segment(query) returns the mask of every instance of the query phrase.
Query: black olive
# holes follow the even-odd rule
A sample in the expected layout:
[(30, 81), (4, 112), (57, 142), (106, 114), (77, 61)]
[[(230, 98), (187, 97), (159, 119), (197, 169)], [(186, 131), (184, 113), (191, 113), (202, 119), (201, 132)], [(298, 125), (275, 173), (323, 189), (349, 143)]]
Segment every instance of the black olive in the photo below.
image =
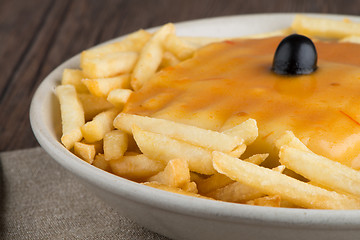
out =
[(302, 35), (292, 34), (283, 39), (278, 46), (275, 53), (273, 61), (272, 71), (278, 74), (283, 75), (298, 75), (309, 74), (313, 72), (317, 69), (317, 52), (313, 42), (308, 38)]

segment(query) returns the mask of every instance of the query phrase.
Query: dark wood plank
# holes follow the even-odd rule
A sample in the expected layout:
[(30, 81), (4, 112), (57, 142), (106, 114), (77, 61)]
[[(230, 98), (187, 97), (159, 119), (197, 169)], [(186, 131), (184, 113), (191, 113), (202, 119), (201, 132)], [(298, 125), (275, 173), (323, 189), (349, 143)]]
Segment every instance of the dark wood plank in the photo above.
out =
[(296, 0), (292, 1), (286, 0), (255, 0), (251, 1), (243, 0), (229, 0), (225, 1), (217, 0), (122, 0), (72, 0), (34, 0), (30, 1), (12, 0), (0, 0), (0, 120), (0, 151), (31, 147), (36, 146), (37, 143), (31, 131), (28, 116), (28, 110), (32, 95), (43, 78), (62, 62), (83, 50), (96, 44), (141, 28), (147, 28), (160, 25), (169, 22), (176, 22), (201, 18), (229, 15), (269, 12), (315, 12), (360, 15), (360, 0), (350, 0), (345, 2), (338, 0), (316, 0), (310, 1)]
[[(4, 97), (4, 92), (8, 90), (9, 86), (14, 78), (16, 72), (23, 62), (24, 57), (26, 56), (35, 40), (37, 33), (41, 30), (42, 23), (48, 14), (48, 10), (51, 5), (50, 1), (45, 4), (40, 4), (42, 1), (35, 1), (31, 4), (28, 0), (22, 4), (17, 1), (8, 1), (0, 1), (0, 57), (0, 63), (2, 75), (0, 83), (0, 97)], [(16, 14), (11, 10), (17, 9)], [(17, 17), (20, 15), (24, 17)], [(38, 7), (34, 6), (38, 5)]]
[[(5, 90), (1, 97), (0, 107), (1, 111), (0, 123), (1, 129), (1, 137), (0, 150), (15, 149), (24, 146), (34, 146), (37, 144), (32, 134), (29, 123), (28, 112), (31, 99), (31, 88), (36, 80), (39, 69), (44, 63), (43, 59), (47, 54), (50, 47), (56, 37), (57, 31), (61, 24), (63, 18), (70, 1), (42, 1), (38, 1), (38, 5), (31, 5), (23, 12), (37, 11), (37, 8), (50, 2), (49, 6), (45, 8), (44, 12), (41, 16), (37, 27), (34, 32), (31, 31), (26, 34), (34, 34), (30, 42), (21, 58), (17, 66), (13, 71)], [(26, 28), (27, 23), (32, 17), (30, 14), (24, 21), (24, 32), (28, 31)], [(13, 40), (19, 44), (23, 39), (17, 38)], [(16, 46), (11, 50), (16, 51)], [(33, 17), (38, 18), (38, 15)]]

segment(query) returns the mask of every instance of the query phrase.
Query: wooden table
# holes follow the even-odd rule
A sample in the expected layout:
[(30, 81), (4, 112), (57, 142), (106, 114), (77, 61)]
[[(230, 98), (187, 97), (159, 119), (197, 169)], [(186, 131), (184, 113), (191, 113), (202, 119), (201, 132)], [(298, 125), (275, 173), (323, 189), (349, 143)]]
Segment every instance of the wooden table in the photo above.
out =
[(33, 147), (38, 145), (31, 130), (28, 115), (31, 98), (37, 87), (44, 77), (65, 60), (85, 49), (98, 43), (136, 30), (140, 28), (148, 28), (170, 22), (176, 22), (193, 19), (229, 15), (269, 12), (313, 12), (360, 15), (360, 0), (347, 1), (335, 0), (314, 0), (310, 1), (296, 0), (222, 0), (97, 0), (0, 0), (0, 122), (0, 151), (10, 150)]

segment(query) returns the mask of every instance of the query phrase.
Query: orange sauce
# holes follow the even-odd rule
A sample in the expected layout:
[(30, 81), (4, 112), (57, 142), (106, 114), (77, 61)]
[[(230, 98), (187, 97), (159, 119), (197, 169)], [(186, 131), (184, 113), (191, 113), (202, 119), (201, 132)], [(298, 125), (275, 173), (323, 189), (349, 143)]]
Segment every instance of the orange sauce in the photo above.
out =
[(170, 67), (161, 71), (139, 90), (132, 95), (125, 107), (124, 112), (168, 119), (209, 129), (218, 130), (228, 127), (234, 122), (238, 124), (251, 117), (257, 121), (259, 130), (259, 136), (256, 142), (249, 149), (258, 152), (270, 152), (276, 159), (276, 150), (273, 143), (285, 130), (290, 130), (306, 144), (310, 149), (317, 153), (350, 166), (360, 153), (360, 45), (347, 43), (315, 42), (318, 53), (318, 68), (313, 74), (298, 76), (281, 76), (271, 72), (272, 59), (276, 48), (282, 38), (276, 37), (267, 39), (227, 41), (209, 45), (199, 50), (194, 57), (174, 67)]

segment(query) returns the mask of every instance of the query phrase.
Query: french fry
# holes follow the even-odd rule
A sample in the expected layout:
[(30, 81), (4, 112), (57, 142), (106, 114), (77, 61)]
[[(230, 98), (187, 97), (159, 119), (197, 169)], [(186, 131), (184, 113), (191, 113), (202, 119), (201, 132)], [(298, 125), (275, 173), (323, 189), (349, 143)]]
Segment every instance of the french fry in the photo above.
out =
[(281, 205), (281, 198), (279, 195), (276, 195), (272, 196), (267, 196), (254, 199), (246, 202), (246, 204), (253, 205), (261, 206), (274, 207), (280, 207)]
[(321, 185), (339, 192), (349, 193), (360, 197), (360, 172), (339, 163), (318, 155), (311, 152), (305, 151), (287, 146), (283, 146), (280, 151), (280, 162), (288, 168)]
[(338, 39), (346, 37), (351, 35), (360, 36), (360, 23), (356, 23), (351, 21), (326, 19), (322, 18), (318, 18), (301, 15), (296, 15), (291, 26), (294, 31), (300, 34), (302, 34), (319, 37), (326, 38), (333, 38)]
[(172, 187), (166, 186), (168, 185), (161, 184), (154, 182), (146, 182), (141, 184), (152, 187), (158, 189), (163, 190), (169, 192), (180, 194), (184, 195), (189, 196), (206, 199), (210, 199), (211, 201), (211, 198), (207, 197), (194, 193), (186, 191), (183, 190), (183, 189)]
[(113, 173), (120, 176), (131, 180), (138, 181), (143, 181), (163, 170), (165, 166), (163, 163), (154, 160), (149, 158), (142, 154), (137, 155), (129, 156), (124, 156), (119, 159), (108, 161)]
[(131, 85), (134, 90), (140, 89), (143, 84), (155, 73), (161, 62), (163, 54), (163, 49), (162, 44), (166, 39), (168, 35), (174, 33), (175, 30), (174, 25), (169, 23), (163, 26), (156, 32), (154, 34), (145, 45), (140, 54), (139, 59), (134, 67), (131, 81)]
[(55, 88), (55, 92), (59, 100), (60, 104), (61, 115), (62, 123), (62, 134), (61, 141), (67, 149), (71, 149), (74, 146), (75, 142), (79, 142), (83, 136), (80, 128), (85, 124), (84, 110), (79, 100), (74, 86), (72, 85), (61, 85)]
[(207, 196), (218, 200), (230, 202), (243, 203), (243, 202), (263, 196), (264, 194), (255, 188), (250, 186), (248, 186), (239, 182), (234, 182), (230, 184), (229, 184), (224, 187), (215, 190), (211, 192), (204, 194)]
[(138, 59), (138, 52), (126, 51), (128, 52), (114, 52), (94, 57), (88, 58), (84, 56), (84, 52), (82, 53), (81, 62), (80, 66), (84, 73), (88, 78), (103, 78), (112, 77), (126, 73), (130, 73), (133, 69)]
[(142, 49), (145, 44), (149, 39), (151, 37), (150, 33), (142, 29), (128, 35), (123, 39), (120, 41), (107, 44), (103, 45), (84, 51), (83, 50), (82, 57), (85, 58), (91, 58), (113, 53), (114, 52), (127, 52), (129, 51), (138, 52)]
[(285, 145), (291, 147), (304, 151), (311, 152), (306, 146), (306, 145), (301, 142), (291, 131), (286, 131), (275, 143), (276, 147), (279, 149), (283, 146)]
[(118, 113), (118, 109), (110, 109), (95, 116), (93, 120), (88, 122), (80, 128), (83, 136), (88, 143), (92, 143), (103, 139), (106, 133), (110, 132), (113, 128), (113, 123), (112, 125), (113, 120)]
[(178, 65), (176, 64), (180, 63), (180, 61), (175, 55), (170, 52), (166, 51), (167, 52), (164, 52), (160, 65), (158, 69), (166, 68), (166, 67)]
[(245, 144), (241, 144), (232, 151), (228, 153), (230, 155), (234, 157), (235, 157), (239, 158), (245, 151), (247, 146)]
[(232, 179), (257, 189), (261, 192), (268, 195), (280, 195), (282, 199), (293, 203), (299, 206), (307, 208), (332, 209), (360, 209), (360, 199), (358, 198), (323, 189), (300, 181), (275, 171), (252, 164), (232, 157), (223, 153), (214, 151), (213, 154), (213, 159), (214, 167), (217, 171), (226, 175)]
[(174, 54), (178, 59), (182, 60), (182, 61), (191, 57), (194, 53), (196, 49), (196, 47), (188, 42), (185, 41), (178, 37), (174, 34), (169, 34), (164, 42), (164, 46), (166, 50)]
[[(204, 194), (215, 191), (216, 189), (220, 189), (234, 182), (235, 181), (224, 175), (219, 173), (215, 173), (215, 174), (207, 178), (202, 180), (198, 180), (198, 189), (201, 194)], [(246, 193), (250, 196), (252, 196), (253, 192), (250, 188), (244, 187), (238, 184), (236, 184), (233, 186), (213, 193), (217, 195), (216, 199), (221, 198), (221, 199), (230, 198), (226, 195), (230, 195), (234, 192), (238, 193), (234, 195), (238, 197), (234, 197), (233, 201), (243, 201), (245, 197), (247, 199), (251, 199), (252, 197), (246, 197), (242, 196)], [(268, 154), (256, 154), (244, 160), (245, 161), (258, 165), (262, 163), (268, 156)], [(254, 194), (257, 194), (258, 191), (255, 191)], [(221, 197), (222, 194), (226, 197)]]
[(190, 180), (196, 183), (197, 184), (201, 181), (207, 178), (209, 176), (207, 176), (200, 174), (190, 171)]
[(129, 98), (133, 92), (132, 90), (128, 89), (115, 89), (110, 92), (107, 97), (107, 101), (114, 105), (114, 106), (118, 108), (122, 108)]
[(286, 201), (282, 199), (281, 198), (280, 207), (287, 208), (301, 208), (297, 205), (295, 205), (295, 204), (288, 201)]
[(85, 77), (82, 71), (77, 69), (64, 69), (62, 77), (61, 85), (66, 85), (68, 84), (73, 85), (78, 93), (88, 93), (88, 89), (86, 87), (81, 81)]
[[(235, 181), (225, 175), (220, 173), (216, 173), (211, 176), (205, 179), (198, 179), (197, 181), (197, 185), (198, 189), (201, 194), (205, 194), (209, 192), (211, 192), (224, 187), (234, 182)], [(261, 164), (268, 156), (270, 154), (256, 154), (244, 160), (245, 161), (250, 162), (257, 165)]]
[(225, 175), (218, 173), (216, 173), (211, 176), (203, 180), (198, 181), (197, 187), (199, 191), (201, 194), (205, 194), (221, 188), (234, 182), (235, 181), (231, 179)]
[(360, 170), (360, 156), (358, 156), (354, 158), (351, 163), (351, 168), (355, 169), (356, 170)]
[(101, 169), (108, 172), (111, 172), (111, 170), (109, 162), (105, 160), (104, 155), (102, 154), (97, 154), (95, 157), (94, 162), (93, 160), (92, 165)]
[(104, 153), (105, 160), (109, 161), (110, 160), (117, 159), (123, 156), (126, 151), (128, 147), (128, 135), (124, 132), (120, 130), (113, 130), (105, 134), (103, 141)]
[(92, 164), (94, 160), (96, 152), (95, 147), (95, 146), (91, 144), (87, 144), (79, 142), (75, 142), (74, 147), (74, 151), (75, 155), (76, 155), (84, 160), (89, 163)]
[(214, 150), (225, 152), (230, 152), (236, 149), (237, 147), (242, 145), (243, 141), (242, 139), (236, 136), (232, 136), (214, 131), (204, 129), (193, 126), (175, 122), (163, 119), (153, 118), (143, 116), (121, 113), (114, 119), (114, 124), (115, 128), (122, 130), (126, 132), (131, 133), (131, 129), (134, 124), (144, 130), (165, 135), (172, 138), (190, 143), (194, 145)]
[(114, 107), (114, 105), (108, 102), (105, 98), (99, 97), (97, 97), (91, 94), (81, 93), (77, 95), (83, 107), (84, 112), (86, 121), (92, 120), (96, 115), (102, 112)]
[(360, 44), (360, 35), (358, 36), (350, 35), (352, 36), (347, 36), (343, 38), (340, 40), (338, 41), (340, 42), (347, 43), (351, 43)]
[[(90, 144), (94, 145), (96, 153), (100, 154), (99, 153), (103, 154), (103, 140), (99, 140), (101, 141), (94, 142)], [(85, 143), (87, 143), (84, 138), (83, 141)]]
[(215, 173), (212, 163), (211, 151), (182, 141), (177, 140), (161, 134), (145, 131), (134, 125), (132, 129), (132, 132), (135, 140), (142, 153), (143, 153), (150, 158), (158, 160), (166, 164), (171, 160), (175, 158), (182, 158), (188, 161), (189, 167), (190, 170), (196, 172), (209, 175)]
[(148, 181), (151, 182), (157, 182), (161, 184), (164, 184), (171, 187), (181, 187), (187, 183), (190, 183), (190, 173), (187, 161), (182, 159), (174, 159), (169, 161), (164, 170), (149, 178)]
[(83, 79), (82, 81), (86, 86), (92, 95), (99, 97), (103, 97), (106, 98), (111, 91), (115, 89), (123, 88), (127, 88), (130, 87), (130, 75), (128, 74), (124, 74), (119, 76), (108, 78), (87, 79)]
[(265, 159), (270, 155), (266, 153), (264, 154), (255, 154), (251, 156), (246, 159), (243, 160), (251, 163), (252, 163), (256, 165), (260, 165), (261, 163), (265, 161)]
[(194, 182), (188, 182), (184, 184), (181, 188), (183, 190), (187, 192), (194, 193), (198, 193), (197, 184)]
[(283, 173), (286, 167), (284, 166), (286, 165), (279, 165), (279, 166), (272, 168), (272, 170), (280, 173)]
[(249, 119), (245, 121), (230, 128), (226, 130), (222, 131), (222, 133), (232, 136), (236, 136), (241, 138), (244, 139), (244, 143), (247, 145), (252, 144), (250, 143), (254, 142), (258, 135), (258, 130), (256, 120), (252, 119)]

